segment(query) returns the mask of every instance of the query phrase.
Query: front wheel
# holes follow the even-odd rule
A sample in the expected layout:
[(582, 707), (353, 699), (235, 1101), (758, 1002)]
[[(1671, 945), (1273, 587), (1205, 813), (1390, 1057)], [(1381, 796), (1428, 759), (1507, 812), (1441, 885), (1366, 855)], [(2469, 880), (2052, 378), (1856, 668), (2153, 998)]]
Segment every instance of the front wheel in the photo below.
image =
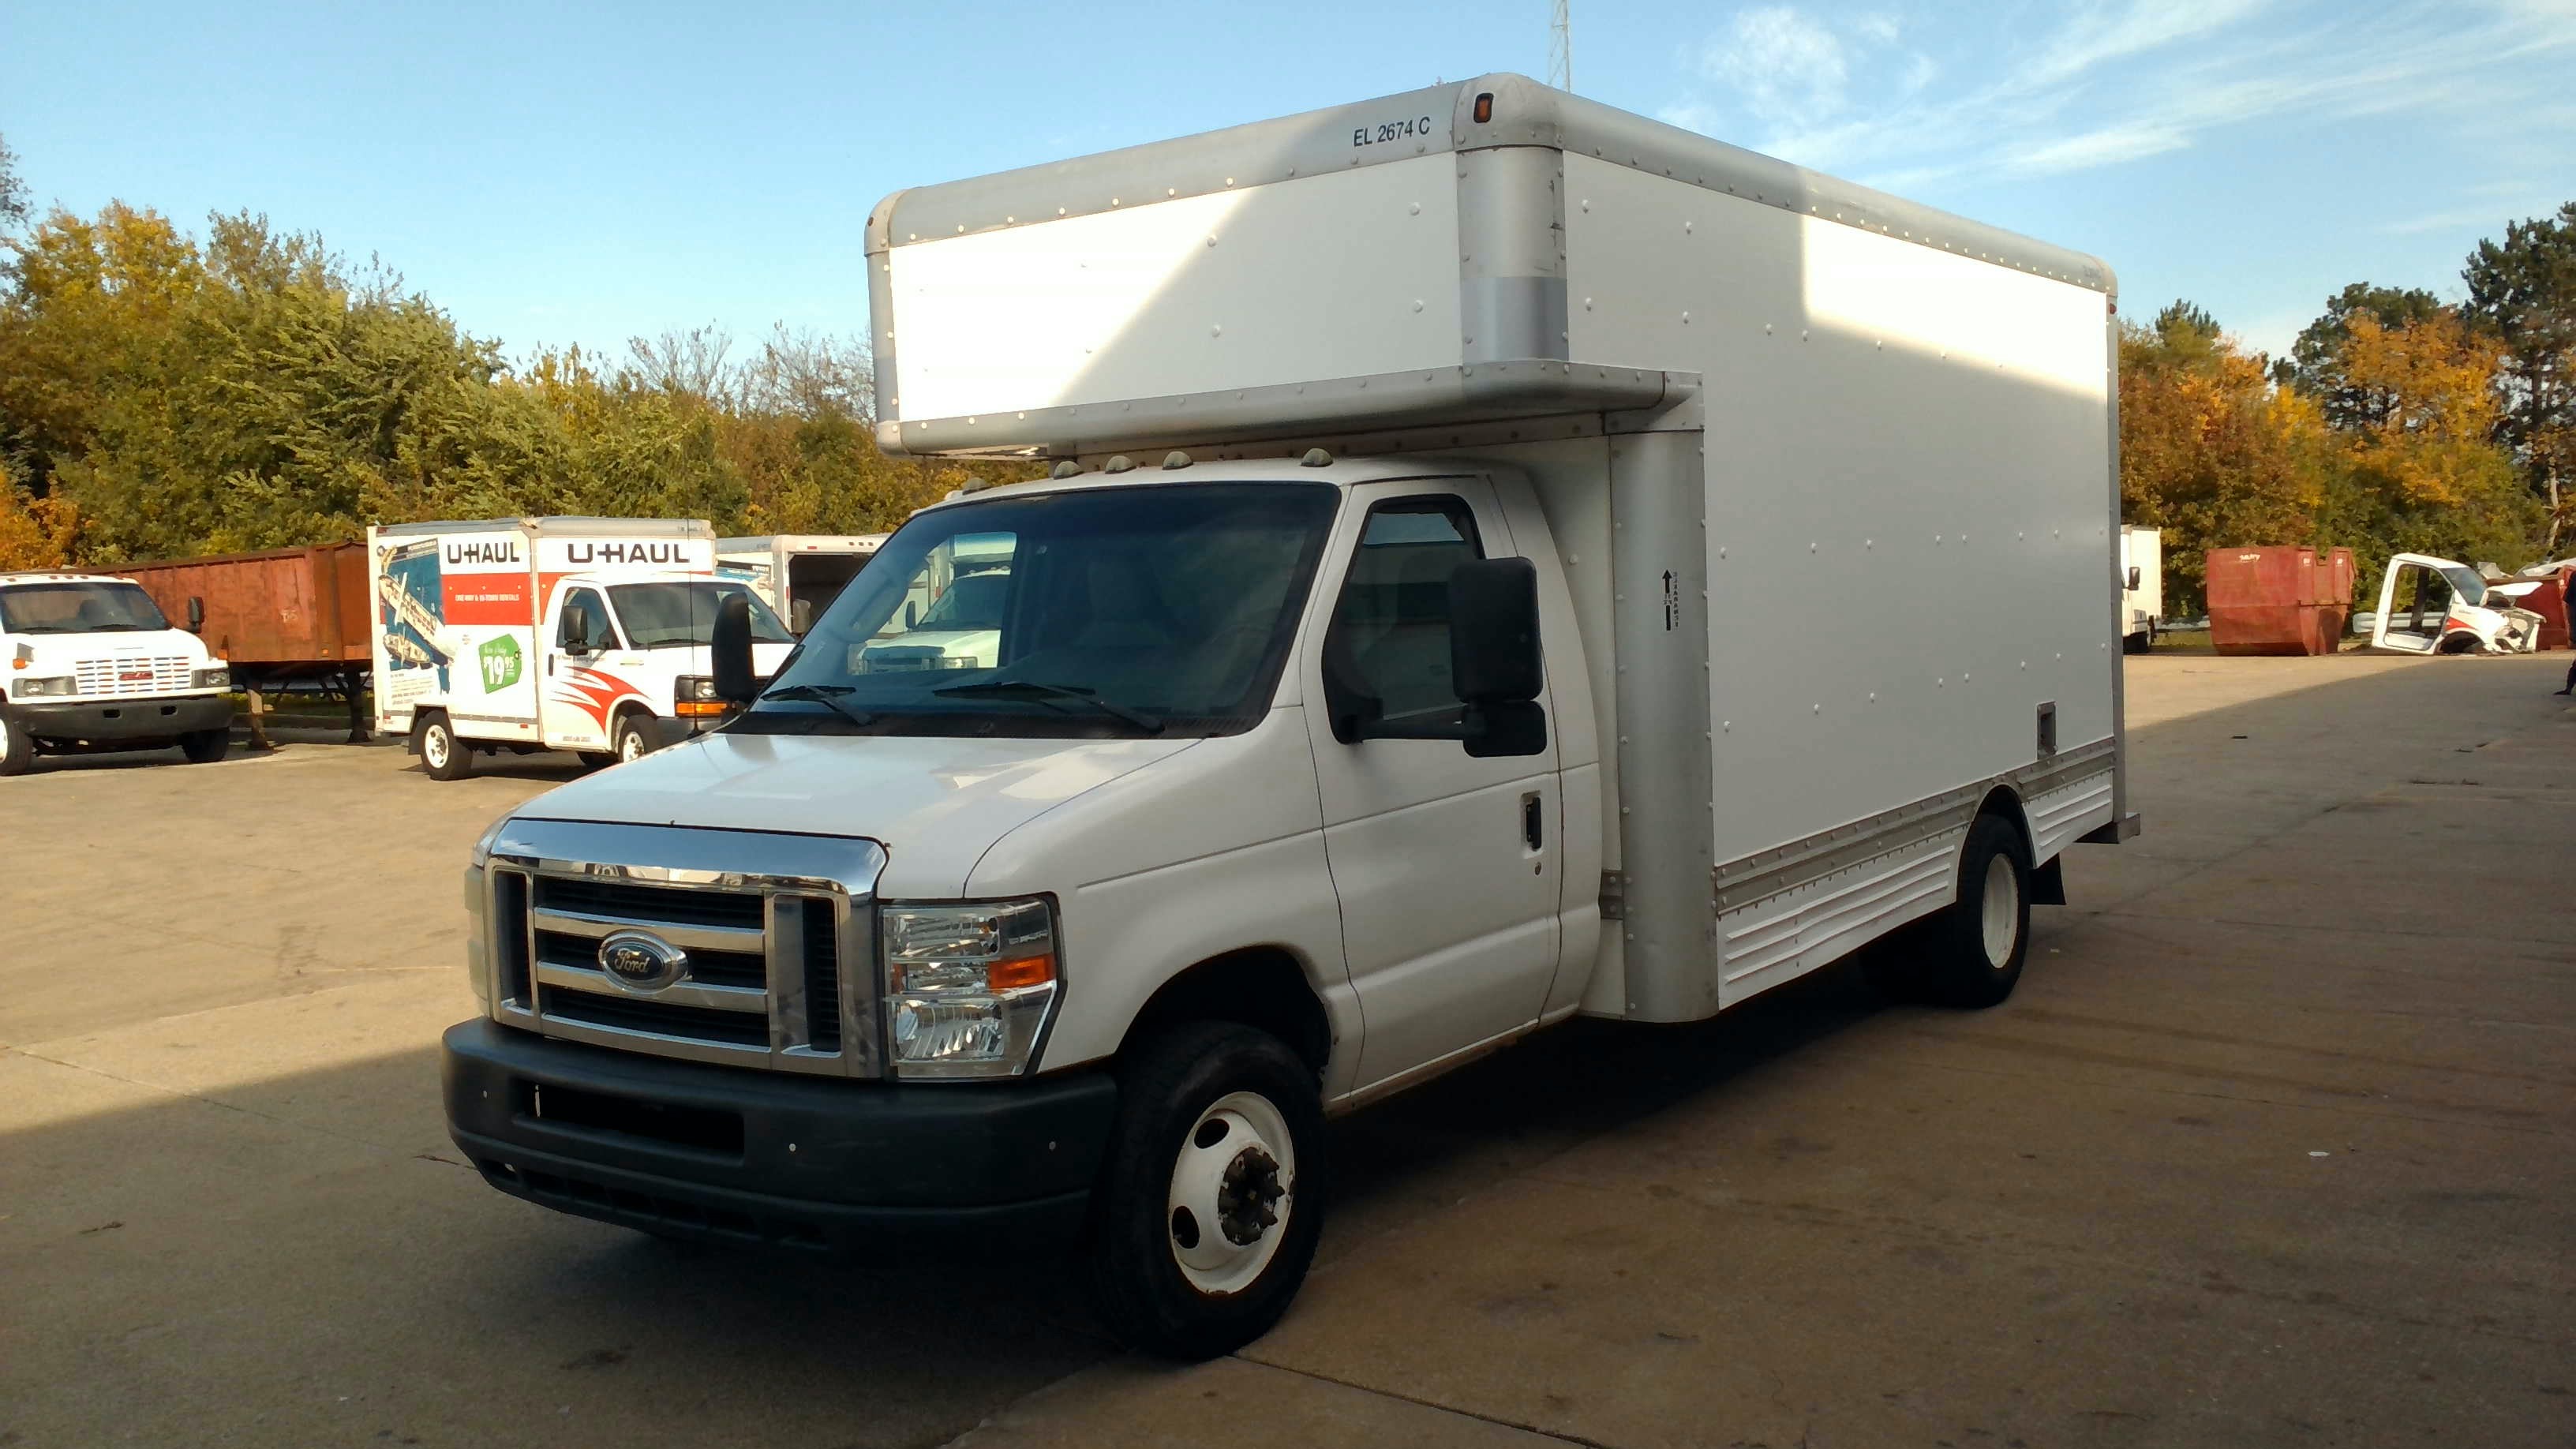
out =
[(647, 715), (631, 711), (620, 718), (613, 737), (613, 760), (617, 763), (629, 763), (652, 751), (652, 744), (646, 730)]
[(1323, 1122), (1317, 1077), (1285, 1044), (1265, 1033), (1230, 1023), (1191, 1023), (1160, 1034), (1135, 1052), (1120, 1069), (1120, 1113), (1093, 1208), (1091, 1265), (1095, 1302), (1113, 1333), (1137, 1350), (1191, 1362), (1225, 1354), (1259, 1337), (1280, 1320), (1306, 1274), (1320, 1236), (1323, 1204)]
[(415, 725), (415, 744), (426, 774), (434, 780), (449, 781), (463, 778), (470, 772), (471, 760), (469, 749), (458, 739), (448, 718), (443, 713), (432, 713), (423, 716)]
[(30, 771), (35, 763), (36, 747), (34, 738), (17, 719), (0, 712), (0, 777), (22, 775)]
[(2031, 876), (2018, 831), (1996, 815), (1979, 815), (1972, 825), (1963, 848), (1956, 903), (1929, 923), (1925, 983), (1934, 999), (1950, 1005), (1974, 1008), (1996, 1005), (2011, 995), (2026, 962)]
[(192, 763), (209, 763), (222, 760), (229, 751), (229, 728), (218, 728), (195, 732), (181, 736), (179, 743), (186, 759)]

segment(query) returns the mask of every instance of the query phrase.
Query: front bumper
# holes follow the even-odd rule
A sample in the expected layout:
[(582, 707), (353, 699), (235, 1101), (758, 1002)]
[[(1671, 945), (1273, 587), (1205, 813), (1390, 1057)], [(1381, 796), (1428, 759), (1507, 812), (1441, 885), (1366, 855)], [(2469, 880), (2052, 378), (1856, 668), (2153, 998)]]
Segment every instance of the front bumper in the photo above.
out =
[(802, 1077), (683, 1062), (549, 1039), (480, 1019), (452, 1026), (443, 1037), (443, 1084), (450, 1134), (487, 1182), (501, 1191), (566, 1212), (661, 1233), (873, 1255), (897, 1245), (958, 1243), (989, 1252), (1062, 1241), (1079, 1232), (1116, 1111), (1116, 1083), (1104, 1072), (1074, 1072), (1017, 1083), (901, 1085)]
[(29, 733), (42, 738), (100, 743), (143, 740), (174, 740), (181, 735), (230, 727), (234, 715), (230, 700), (220, 694), (190, 696), (125, 698), (100, 701), (12, 701), (8, 708)]

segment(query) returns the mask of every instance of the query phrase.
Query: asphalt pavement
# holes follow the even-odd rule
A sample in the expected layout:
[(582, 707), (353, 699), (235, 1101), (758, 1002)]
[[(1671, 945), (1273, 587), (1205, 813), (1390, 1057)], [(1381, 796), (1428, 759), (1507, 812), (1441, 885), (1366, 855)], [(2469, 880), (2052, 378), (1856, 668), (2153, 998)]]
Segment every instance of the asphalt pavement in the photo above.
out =
[(55, 762), (0, 787), (9, 818), (0, 946), (0, 1445), (940, 1445), (1767, 1445), (2571, 1445), (2576, 1429), (2576, 714), (2552, 697), (2565, 658), (2240, 660), (2181, 655), (2128, 660), (2136, 842), (2069, 853), (2069, 907), (2037, 910), (2031, 968), (2012, 1002), (1978, 1014), (1885, 1005), (1838, 967), (1693, 1028), (1575, 1023), (1334, 1126), (1340, 1193), (1315, 1275), (1283, 1327), (1234, 1358), (1184, 1370), (1122, 1358), (1101, 1340), (1067, 1268), (1008, 1256), (815, 1263), (674, 1248), (500, 1197), (457, 1161), (437, 1107), (435, 1035), (473, 1009), (461, 979), (459, 866), (484, 823), (573, 771), (541, 756), (440, 786), (395, 748), (306, 743), (199, 767), (142, 756)]

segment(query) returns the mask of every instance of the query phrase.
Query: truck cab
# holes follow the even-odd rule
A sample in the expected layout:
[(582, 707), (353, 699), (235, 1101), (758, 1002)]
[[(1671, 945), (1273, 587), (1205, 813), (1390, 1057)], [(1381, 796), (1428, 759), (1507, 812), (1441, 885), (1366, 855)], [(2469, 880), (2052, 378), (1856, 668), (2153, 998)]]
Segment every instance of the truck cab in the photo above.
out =
[[(568, 575), (554, 584), (538, 635), (544, 642), (533, 693), (537, 740), (545, 748), (575, 751), (595, 763), (629, 762), (665, 744), (702, 732), (724, 714), (727, 707), (714, 693), (709, 649), (714, 618), (727, 598), (744, 600), (756, 667), (765, 674), (775, 669), (794, 645), (783, 621), (745, 584), (692, 571)], [(463, 758), (441, 726), (425, 733), (421, 753), (433, 777)], [(507, 688), (508, 680), (488, 676), (517, 667), (515, 658), (497, 652), (475, 656), (487, 684)]]
[(2543, 587), (2538, 580), (2491, 582), (2467, 564), (2413, 553), (2393, 556), (2384, 572), (2371, 644), (2374, 651), (2413, 654), (2501, 654), (2534, 652), (2545, 618), (2516, 602)]
[(192, 763), (219, 760), (227, 753), (232, 715), (229, 668), (191, 630), (174, 627), (147, 593), (132, 580), (112, 575), (66, 572), (0, 573), (0, 650), (9, 660), (0, 686), (0, 775), (24, 774), (40, 754), (179, 747)]

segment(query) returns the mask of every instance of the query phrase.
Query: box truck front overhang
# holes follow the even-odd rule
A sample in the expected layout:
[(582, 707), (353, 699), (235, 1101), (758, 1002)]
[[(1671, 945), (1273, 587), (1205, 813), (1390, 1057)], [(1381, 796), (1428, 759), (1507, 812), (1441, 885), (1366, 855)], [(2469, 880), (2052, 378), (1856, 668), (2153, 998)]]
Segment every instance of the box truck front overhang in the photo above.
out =
[[(1467, 367), (1574, 361), (1633, 366), (1650, 358), (1575, 359), (1568, 348), (1564, 232), (1567, 152), (2114, 296), (2117, 282), (2103, 262), (1556, 91), (1521, 76), (1500, 75), (1033, 168), (891, 194), (872, 212), (866, 238), (881, 447), (893, 454), (1061, 455), (1091, 447), (1252, 436), (1274, 421), (1333, 422), (1304, 409), (1322, 375), (1378, 387)], [(1162, 253), (1139, 262), (1133, 225), (1090, 223), (1234, 193), (1222, 218), (1256, 192), (1315, 231), (1347, 209), (1369, 229), (1351, 248), (1422, 274), (1382, 298), (1329, 267), (1313, 270), (1311, 299), (1278, 284), (1222, 286), (1234, 237), (1196, 230), (1197, 212), (1151, 232)], [(1297, 333), (1355, 337), (1338, 369), (1280, 356), (1277, 377), (1262, 374), (1272, 319), (1203, 317), (1189, 303), (1201, 296), (1266, 296)], [(1038, 258), (1103, 249), (1081, 288), (1032, 289), (991, 280), (1016, 275), (993, 248)], [(1417, 173), (1400, 197), (1354, 175), (1452, 154), (1455, 164)], [(1015, 356), (1012, 328), (1060, 331), (1054, 367)], [(1118, 435), (1114, 424), (1150, 407), (1200, 409), (1166, 428)], [(900, 344), (904, 332), (939, 349), (938, 365), (908, 366)], [(1149, 272), (1111, 305), (1101, 279), (1141, 265)], [(946, 249), (974, 249), (973, 265), (931, 265)], [(998, 235), (1035, 228), (1047, 234), (1020, 247)], [(1015, 368), (963, 384), (959, 368)], [(1255, 240), (1278, 224), (1247, 219), (1243, 231)], [(1335, 306), (1362, 310), (1320, 323)], [(922, 391), (905, 407), (906, 376)], [(1426, 334), (1426, 317), (1450, 330)]]

